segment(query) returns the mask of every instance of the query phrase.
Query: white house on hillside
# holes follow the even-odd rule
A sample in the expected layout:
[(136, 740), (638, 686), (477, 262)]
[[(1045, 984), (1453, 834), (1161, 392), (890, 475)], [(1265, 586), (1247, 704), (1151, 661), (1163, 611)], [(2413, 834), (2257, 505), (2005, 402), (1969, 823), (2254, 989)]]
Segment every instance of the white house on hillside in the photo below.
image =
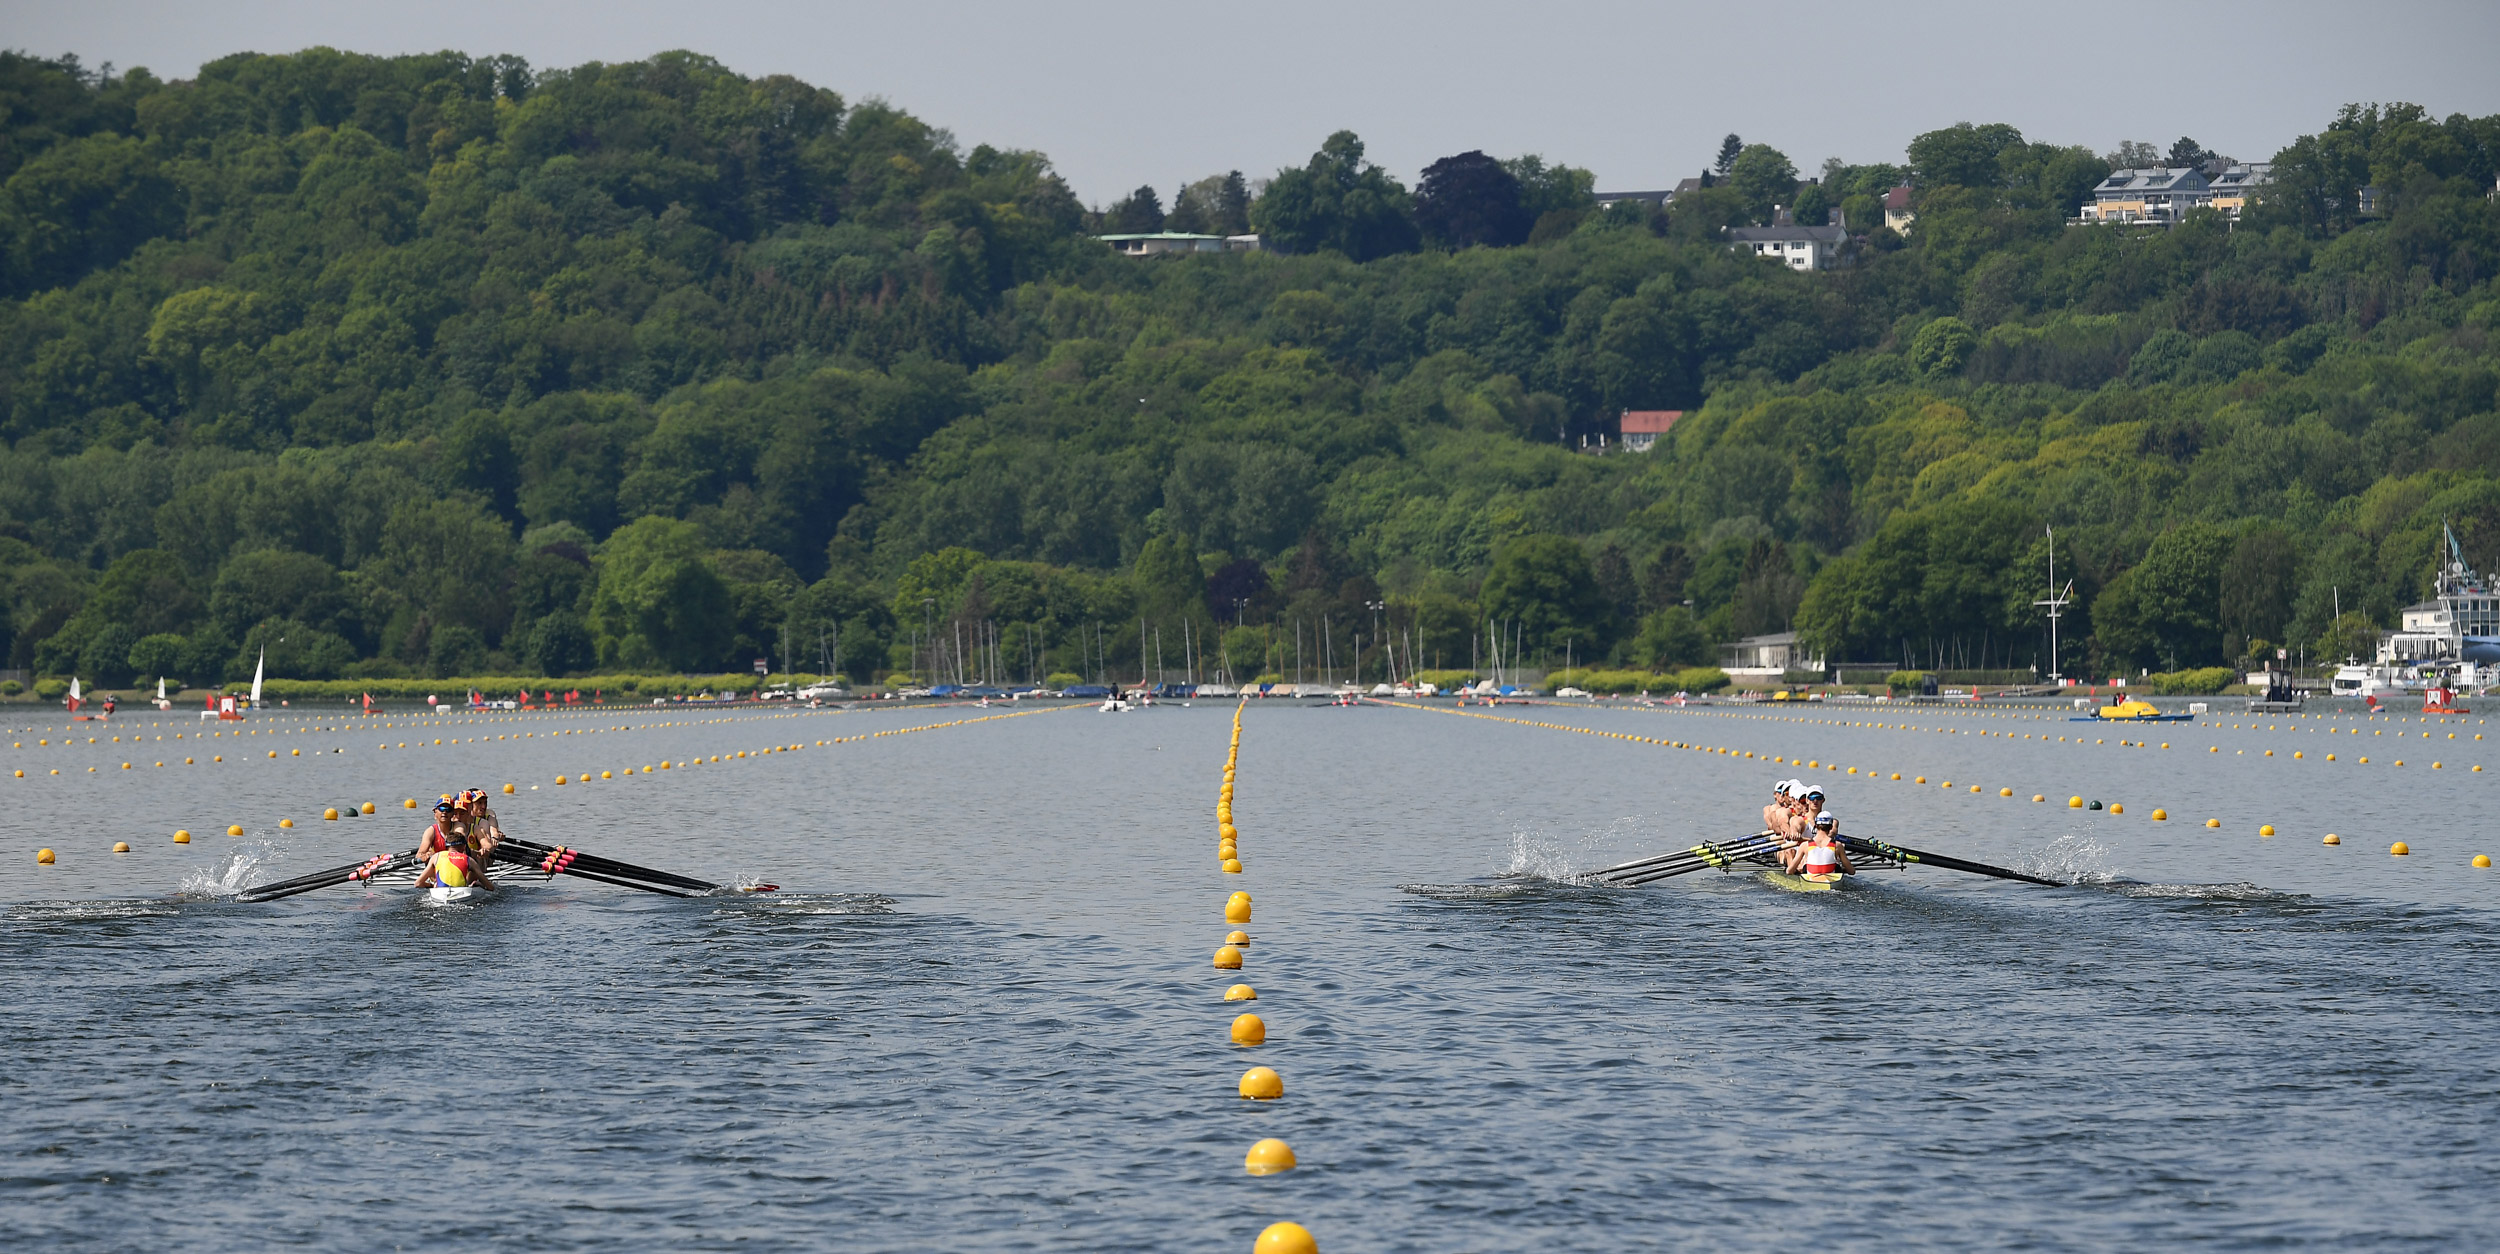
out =
[(1729, 228), (1725, 235), (1733, 248), (1750, 251), (1756, 256), (1776, 259), (1798, 271), (1826, 270), (1835, 268), (1848, 238), (1846, 228), (1838, 226), (1812, 227), (1788, 225), (1784, 226)]

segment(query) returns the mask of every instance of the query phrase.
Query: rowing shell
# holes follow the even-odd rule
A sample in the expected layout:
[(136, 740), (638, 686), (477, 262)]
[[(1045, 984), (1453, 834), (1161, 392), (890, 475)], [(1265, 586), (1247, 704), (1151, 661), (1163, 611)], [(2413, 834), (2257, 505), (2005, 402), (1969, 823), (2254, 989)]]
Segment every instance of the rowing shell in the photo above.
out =
[(484, 897), (489, 890), (475, 885), (452, 887), (436, 885), (426, 889), (426, 900), (429, 904), (443, 905), (464, 903)]
[(1829, 892), (1838, 890), (1844, 886), (1847, 877), (1838, 873), (1795, 874), (1778, 870), (1765, 870), (1758, 877), (1764, 882), (1787, 891), (1806, 892)]

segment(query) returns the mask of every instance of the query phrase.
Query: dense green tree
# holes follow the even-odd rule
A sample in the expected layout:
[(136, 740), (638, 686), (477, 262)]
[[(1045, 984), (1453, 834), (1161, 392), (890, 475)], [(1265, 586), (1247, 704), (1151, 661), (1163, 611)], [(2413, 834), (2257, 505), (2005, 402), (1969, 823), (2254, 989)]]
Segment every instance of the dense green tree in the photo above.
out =
[(1484, 611), (1492, 620), (1509, 625), (1535, 656), (1561, 657), (1567, 648), (1589, 657), (1604, 657), (1617, 627), (1580, 544), (1564, 536), (1532, 535), (1519, 538), (1501, 550), (1485, 580), (1481, 595)]
[(2226, 660), (2221, 619), (2221, 587), (2224, 569), (2235, 547), (2232, 535), (2213, 524), (2191, 522), (2156, 537), (2141, 562), (2118, 577), (2093, 601), (2092, 612), (2098, 641), (2111, 658), (2141, 667), (2169, 670), (2222, 664)]
[(1525, 243), (1536, 219), (1526, 204), (1520, 181), (1504, 164), (1475, 149), (1435, 161), (1424, 168), (1414, 195), (1414, 216), (1425, 238), (1446, 247), (1509, 246)]
[(1331, 250), (1357, 263), (1414, 249), (1418, 238), (1409, 195), (1385, 170), (1364, 160), (1364, 145), (1352, 131), (1340, 131), (1330, 136), (1303, 168), (1281, 170), (1251, 208), (1252, 225), (1276, 248), (1289, 253)]
[(629, 667), (661, 666), (681, 670), (709, 669), (727, 664), (734, 619), (729, 588), (712, 568), (699, 531), (692, 524), (653, 515), (622, 526), (605, 543), (597, 559), (598, 576), (590, 620), (602, 663)]
[(1744, 198), (1749, 211), (1757, 221), (1769, 222), (1774, 207), (1793, 204), (1797, 182), (1797, 172), (1792, 162), (1783, 154), (1765, 143), (1745, 146), (1726, 171), (1728, 185)]
[(1102, 226), (1106, 233), (1155, 233), (1165, 229), (1165, 217), (1156, 190), (1151, 186), (1142, 186), (1104, 212)]

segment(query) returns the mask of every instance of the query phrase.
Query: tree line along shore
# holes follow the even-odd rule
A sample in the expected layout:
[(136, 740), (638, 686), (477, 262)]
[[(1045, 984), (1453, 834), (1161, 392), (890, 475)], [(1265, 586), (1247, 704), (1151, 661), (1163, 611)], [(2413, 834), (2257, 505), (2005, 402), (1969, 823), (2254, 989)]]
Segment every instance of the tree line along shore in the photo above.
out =
[[(2165, 226), (2077, 221), (2117, 163), (2179, 156), (2032, 139), (1998, 123), (1946, 125), (1806, 177), (1786, 153), (1731, 138), (1672, 200), (1598, 203), (1590, 175), (1530, 154), (1453, 153), (1408, 184), (1343, 131), (1282, 172), (1200, 171), (1088, 208), (1037, 153), (961, 143), (898, 107), (780, 77), (744, 78), (695, 53), (543, 71), (510, 57), (374, 57), (317, 49), (214, 61), (188, 82), (0, 53), (0, 626), (9, 668), (112, 686), (280, 675), (312, 681), (796, 670), (928, 682), (1195, 673), (1306, 679), (1569, 665), (1664, 677), (1713, 664), (1728, 640), (1791, 629), (1826, 657), (1912, 669), (2045, 669), (2046, 535), (2074, 592), (2061, 629), (2069, 675), (2228, 668), (2284, 647), (2320, 660), (2360, 651), (2426, 590), (2443, 521), (2482, 567), (2500, 566), (2500, 416), (2495, 411), (2500, 119), (2353, 105), (2271, 158), (2271, 181), (2234, 215), (2198, 209)], [(1835, 264), (1803, 271), (1729, 247), (1731, 227), (1839, 224)], [(1095, 237), (1131, 228), (1260, 236), (1258, 250), (1128, 258)], [(1624, 410), (1681, 414), (1645, 452), (1615, 440)]]

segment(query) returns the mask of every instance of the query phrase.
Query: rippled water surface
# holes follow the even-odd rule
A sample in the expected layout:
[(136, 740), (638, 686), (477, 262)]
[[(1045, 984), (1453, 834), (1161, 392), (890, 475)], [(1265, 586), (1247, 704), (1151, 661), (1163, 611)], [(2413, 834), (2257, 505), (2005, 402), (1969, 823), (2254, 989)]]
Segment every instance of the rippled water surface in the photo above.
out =
[[(0, 1242), (16, 1248), (725, 1248), (1240, 1250), (1272, 1219), (1303, 1222), (1328, 1250), (2265, 1247), (2475, 1248), (2496, 1219), (2493, 871), (2499, 725), (2334, 715), (2113, 729), (2066, 722), (2064, 710), (1500, 708), (1498, 715), (1694, 745), (1688, 749), (1434, 711), (1272, 704), (1247, 710), (1236, 796), (1247, 874), (1217, 873), (1212, 822), (1231, 705), (1104, 715), (1077, 708), (820, 746), (819, 742), (1000, 712), (973, 709), (537, 714), (489, 721), (272, 717), (204, 742), (193, 722), (29, 723), (0, 735), (12, 818), (0, 839)], [(585, 881), (521, 882), (479, 907), (425, 908), (398, 892), (335, 888), (259, 906), (230, 891), (414, 843), (407, 798), (510, 781), (499, 808), (516, 835), (780, 892), (670, 900)], [(1918, 868), (1868, 873), (1851, 893), (1800, 896), (1713, 871), (1630, 890), (1590, 886), (1572, 872), (1753, 828), (1769, 782), (1810, 776), (1857, 833), (2086, 882), (2051, 890)], [(1245, 971), (1212, 970), (1226, 892), (1257, 897)], [(1257, 985), (1268, 1044), (1229, 1045), (1232, 981)], [(1300, 1169), (1252, 1179), (1241, 1158), (1261, 1136), (1288, 1140)], [(1284, 1074), (1283, 1102), (1242, 1102), (1233, 1084), (1255, 1062)]]

